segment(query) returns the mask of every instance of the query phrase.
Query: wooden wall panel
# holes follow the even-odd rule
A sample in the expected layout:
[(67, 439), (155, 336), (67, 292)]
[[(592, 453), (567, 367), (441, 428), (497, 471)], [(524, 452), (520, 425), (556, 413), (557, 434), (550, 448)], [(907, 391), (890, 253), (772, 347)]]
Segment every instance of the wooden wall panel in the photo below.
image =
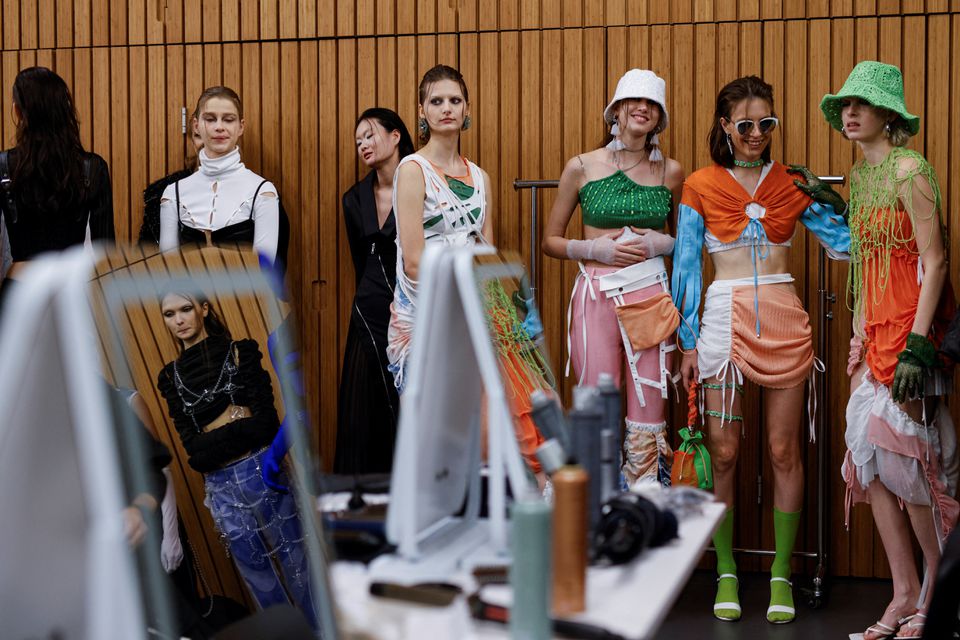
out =
[[(464, 34), (459, 39), (459, 47), (457, 51), (457, 61), (458, 67), (469, 87), (473, 87), (470, 97), (471, 103), (471, 117), (475, 123), (467, 134), (461, 137), (461, 152), (464, 157), (474, 160), (478, 157), (478, 152), (481, 142), (480, 125), (476, 124), (479, 110), (474, 110), (472, 105), (478, 104), (480, 87), (480, 44), (479, 34)], [(419, 145), (417, 137), (418, 109), (417, 103), (418, 97), (418, 85), (420, 73), (411, 68), (406, 68), (403, 73), (409, 73), (412, 81), (410, 88), (410, 97), (402, 99), (399, 104), (402, 109), (409, 101), (411, 111), (414, 115), (411, 134), (414, 138), (415, 144)], [(398, 84), (399, 91), (403, 94), (403, 86)], [(407, 121), (402, 110), (397, 112)]]
[[(113, 175), (117, 230), (123, 239), (137, 236), (142, 214), (141, 193), (146, 184), (182, 166), (188, 141), (181, 128), (181, 109), (190, 113), (204, 86), (223, 83), (236, 88), (245, 100), (244, 162), (277, 184), (294, 229), (288, 280), (300, 318), (310, 411), (318, 426), (313, 440), (328, 467), (335, 448), (337, 385), (352, 296), (351, 263), (341, 220), (340, 194), (365, 173), (356, 157), (353, 124), (359, 112), (375, 104), (396, 109), (416, 136), (417, 84), (422, 73), (438, 61), (460, 67), (469, 85), (474, 126), (463, 138), (462, 151), (486, 170), (492, 181), (496, 240), (530, 260), (530, 240), (538, 237), (554, 199), (550, 189), (539, 193), (537, 227), (530, 226), (530, 193), (512, 190), (515, 178), (556, 178), (571, 156), (595, 147), (605, 131), (600, 114), (624, 69), (652, 68), (667, 80), (671, 126), (662, 136), (663, 149), (689, 172), (709, 162), (705, 143), (717, 89), (740, 74), (758, 73), (773, 83), (783, 125), (774, 144), (774, 157), (805, 163), (819, 173), (846, 174), (858, 151), (824, 123), (818, 108), (821, 95), (838, 89), (857, 59), (878, 59), (904, 67), (908, 106), (923, 118), (921, 132), (910, 144), (929, 158), (939, 175), (948, 212), (960, 205), (960, 125), (950, 110), (960, 99), (960, 2), (940, 0), (742, 0), (706, 1), (449, 0), (168, 0), (159, 20), (154, 0), (119, 3), (102, 0), (0, 0), (0, 139), (5, 147), (14, 143), (10, 86), (20, 68), (39, 63), (57, 68), (74, 91), (84, 145), (106, 157)], [(885, 576), (889, 573), (867, 509), (855, 508), (847, 534), (837, 472), (842, 456), (842, 418), (849, 387), (843, 369), (850, 319), (843, 298), (847, 266), (830, 263), (826, 275), (830, 290), (839, 294), (828, 329), (829, 424), (830, 570), (838, 574)], [(541, 255), (538, 288), (551, 360), (559, 373), (565, 360), (565, 310), (576, 267)], [(791, 263), (812, 316), (817, 312), (816, 243), (799, 235)], [(766, 466), (759, 438), (744, 445), (739, 498), (744, 505), (758, 500), (755, 473)], [(769, 545), (769, 485), (763, 485), (762, 510), (741, 517), (738, 544)], [(802, 544), (812, 545), (814, 502), (808, 494)], [(764, 402), (760, 394), (748, 393), (744, 414), (755, 423)], [(577, 213), (568, 230), (573, 238), (582, 232)], [(959, 223), (949, 216), (949, 231), (957, 238)], [(960, 258), (960, 247), (951, 243), (952, 265)], [(573, 381), (564, 378), (561, 389), (568, 398)], [(814, 449), (805, 446), (804, 455), (812, 464)]]
[[(541, 173), (529, 176), (536, 178), (549, 176), (555, 178), (560, 176), (565, 162), (571, 154), (565, 152), (563, 141), (568, 130), (563, 119), (566, 109), (563, 82), (566, 73), (548, 72), (540, 72), (541, 106), (538, 110), (543, 116), (540, 137), (540, 161)], [(533, 285), (539, 287), (539, 301), (544, 322), (558, 328), (546, 334), (546, 345), (555, 372), (562, 371), (566, 356), (564, 346), (565, 308), (564, 299), (570, 289), (563, 289), (562, 275), (564, 268), (564, 262), (541, 254), (540, 271), (540, 282)], [(555, 30), (540, 33), (541, 60), (560, 60), (563, 34)], [(554, 198), (553, 190), (542, 190), (539, 205), (539, 215), (542, 227)], [(577, 236), (579, 231), (575, 222), (570, 231)], [(575, 220), (580, 213), (574, 213)], [(555, 108), (542, 108), (548, 105)]]
[[(956, 176), (960, 171), (960, 118), (951, 117), (949, 132), (949, 166), (945, 168), (938, 168), (938, 175), (950, 176), (949, 182), (941, 182), (941, 188), (945, 187), (944, 200), (949, 216), (950, 251), (949, 258), (952, 265), (960, 264), (960, 244), (955, 240), (960, 238), (960, 219), (955, 212), (960, 211), (960, 181)], [(937, 90), (937, 99), (941, 99), (946, 95), (951, 104), (960, 104), (960, 65), (952, 64), (950, 70), (950, 94)], [(951, 60), (957, 60), (960, 53), (960, 15), (953, 15), (951, 19), (951, 45), (949, 49)], [(960, 287), (957, 277), (953, 282), (955, 288)], [(955, 278), (953, 270), (950, 275)]]
[[(500, 179), (492, 183), (497, 186), (495, 201), (495, 231), (500, 249), (516, 251), (529, 259), (529, 243), (520, 243), (521, 239), (531, 237), (522, 233), (523, 224), (520, 218), (521, 200), (524, 194), (513, 189), (511, 176), (521, 175), (519, 122), (520, 94), (514, 88), (524, 86), (521, 74), (519, 34), (515, 32), (505, 32), (499, 36), (499, 81), (497, 90), (500, 97), (499, 112), (499, 139), (501, 144), (499, 170)], [(598, 61), (603, 59), (602, 50), (597, 56)]]
[[(461, 32), (468, 32), (477, 30), (480, 10), (480, 4), (483, 0), (455, 0), (456, 9), (454, 9), (456, 16), (456, 25), (455, 30)], [(529, 20), (530, 16), (528, 9), (536, 10), (536, 3), (521, 3), (524, 14)], [(448, 24), (445, 21), (443, 25)]]
[[(336, 162), (319, 163), (319, 205), (326, 214), (319, 215), (318, 233), (316, 237), (319, 269), (316, 278), (316, 288), (311, 292), (318, 318), (320, 339), (318, 353), (320, 363), (319, 375), (313, 382), (320, 390), (311, 404), (320, 426), (320, 452), (329, 470), (332, 466), (336, 434), (337, 383), (339, 376), (341, 347), (338, 341), (337, 298), (338, 281), (337, 256), (339, 247), (344, 245), (340, 242), (335, 246), (329, 239), (338, 237), (341, 228), (340, 219)], [(319, 87), (337, 86), (337, 54), (334, 42), (320, 42)], [(320, 131), (331, 132), (337, 130), (339, 121), (335, 91), (320, 91)], [(334, 134), (320, 136), (320, 158), (337, 158), (337, 139)]]
[[(338, 84), (337, 121), (342, 122), (350, 118), (350, 114), (359, 114), (364, 108), (357, 105), (357, 83), (360, 79), (357, 74), (356, 59), (356, 41), (340, 40), (338, 48)], [(342, 194), (357, 181), (357, 169), (355, 128), (347, 126), (338, 126), (339, 142), (337, 153), (340, 160), (338, 164), (338, 179), (335, 194)], [(336, 296), (337, 304), (334, 317), (338, 328), (337, 341), (339, 352), (346, 341), (347, 323), (352, 305), (352, 286), (336, 286)], [(350, 273), (351, 265), (349, 251), (338, 251), (336, 255), (337, 273)], [(345, 231), (337, 215), (336, 220), (336, 237), (345, 239)], [(338, 246), (343, 246), (343, 240), (339, 240)], [(334, 248), (328, 243), (329, 250)]]
[[(500, 111), (502, 107), (499, 86), (501, 76), (500, 61), (500, 39), (497, 33), (481, 33), (479, 37), (478, 61), (483, 61), (478, 68), (479, 76), (474, 76), (473, 84), (475, 95), (471, 96), (472, 104), (476, 106), (472, 118), (476, 125), (469, 138), (479, 140), (479, 145), (470, 157), (479, 164), (483, 158), (490, 158), (491, 162), (482, 165), (491, 180), (491, 198), (495, 237), (502, 239), (506, 217), (505, 213), (511, 202), (504, 202), (501, 187), (503, 179), (499, 156), (504, 144), (500, 128)], [(429, 63), (425, 61), (420, 68), (425, 69)], [(490, 155), (493, 150), (497, 150), (497, 155)]]
[(133, 46), (137, 45), (308, 39), (318, 37), (347, 37), (535, 29), (631, 26), (658, 24), (717, 23), (880, 15), (928, 15), (960, 12), (956, 0), (806, 0), (678, 0), (667, 3), (657, 0), (363, 0), (132, 0), (123, 3), (106, 0), (2, 0), (0, 50), (90, 46)]
[[(544, 131), (544, 112), (540, 107), (540, 101), (531, 98), (541, 96), (540, 88), (542, 80), (542, 74), (540, 62), (541, 40), (539, 32), (526, 31), (521, 34), (520, 53), (520, 77), (524, 90), (519, 101), (517, 128), (517, 138), (523, 142), (519, 145), (520, 159), (520, 175), (543, 175), (541, 171), (541, 151), (544, 138), (552, 137), (549, 133)], [(541, 209), (537, 211), (538, 217), (536, 227), (531, 226), (532, 203), (528, 192), (518, 192), (520, 205), (517, 211), (520, 224), (519, 240), (523, 241), (524, 260), (530, 261), (529, 248), (531, 237), (537, 240), (535, 252), (539, 267), (543, 262), (542, 255), (539, 251), (539, 244), (546, 212)]]

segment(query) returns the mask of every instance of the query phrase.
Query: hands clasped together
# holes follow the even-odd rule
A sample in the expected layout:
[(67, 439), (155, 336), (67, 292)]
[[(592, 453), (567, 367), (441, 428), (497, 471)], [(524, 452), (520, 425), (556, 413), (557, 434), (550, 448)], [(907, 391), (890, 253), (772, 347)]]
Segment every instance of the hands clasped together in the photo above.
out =
[(672, 236), (650, 229), (644, 229), (633, 227), (623, 227), (592, 239), (584, 240), (569, 240), (567, 244), (567, 255), (572, 260), (591, 260), (618, 267), (625, 267), (661, 255), (669, 255), (673, 250), (675, 240)]

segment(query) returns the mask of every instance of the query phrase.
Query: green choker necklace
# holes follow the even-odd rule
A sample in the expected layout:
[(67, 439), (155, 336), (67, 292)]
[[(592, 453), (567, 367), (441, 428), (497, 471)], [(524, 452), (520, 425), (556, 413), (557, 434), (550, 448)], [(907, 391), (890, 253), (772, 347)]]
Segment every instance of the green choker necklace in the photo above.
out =
[(736, 166), (746, 168), (754, 168), (763, 166), (765, 164), (762, 159), (758, 159), (754, 161), (744, 161), (734, 158), (732, 163)]

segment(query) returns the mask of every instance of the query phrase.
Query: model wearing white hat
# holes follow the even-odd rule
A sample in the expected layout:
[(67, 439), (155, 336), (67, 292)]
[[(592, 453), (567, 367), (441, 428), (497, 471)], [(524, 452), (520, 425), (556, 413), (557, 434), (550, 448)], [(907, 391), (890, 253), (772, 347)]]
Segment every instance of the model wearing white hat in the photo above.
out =
[(607, 146), (612, 149), (623, 149), (623, 144), (620, 138), (620, 132), (618, 107), (620, 102), (627, 99), (643, 99), (654, 102), (661, 112), (660, 122), (654, 127), (645, 144), (650, 152), (650, 159), (655, 162), (662, 161), (663, 156), (659, 148), (659, 133), (666, 129), (669, 122), (669, 117), (666, 108), (666, 88), (665, 81), (650, 70), (631, 69), (620, 78), (614, 96), (604, 111), (604, 121), (611, 125), (610, 132), (614, 139)]
[[(602, 114), (614, 137), (610, 144), (570, 159), (561, 175), (557, 198), (544, 232), (543, 249), (548, 256), (579, 261), (579, 271), (568, 311), (568, 350), (579, 384), (596, 385), (601, 373), (613, 374), (616, 384), (626, 377), (627, 401), (625, 457), (622, 469), (625, 480), (630, 483), (647, 476), (668, 485), (672, 454), (667, 436), (664, 411), (675, 347), (673, 333), (679, 320), (669, 294), (667, 277), (662, 256), (672, 253), (674, 241), (668, 228), (685, 177), (679, 163), (662, 155), (657, 135), (668, 126), (664, 81), (651, 71), (631, 69), (619, 80), (614, 96)], [(583, 239), (567, 239), (567, 225), (579, 204), (583, 215)]]

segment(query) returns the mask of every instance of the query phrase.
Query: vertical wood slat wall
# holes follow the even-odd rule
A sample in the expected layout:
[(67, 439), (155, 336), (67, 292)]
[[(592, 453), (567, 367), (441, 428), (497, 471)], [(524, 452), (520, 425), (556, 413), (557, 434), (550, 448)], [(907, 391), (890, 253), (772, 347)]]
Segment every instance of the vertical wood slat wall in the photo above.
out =
[[(84, 144), (106, 158), (112, 170), (118, 235), (132, 240), (140, 227), (142, 188), (182, 164), (186, 141), (181, 131), (181, 108), (189, 110), (205, 85), (224, 83), (238, 90), (245, 102), (244, 162), (277, 183), (293, 224), (289, 284), (300, 316), (310, 410), (317, 423), (317, 447), (328, 466), (333, 454), (339, 369), (353, 291), (351, 265), (339, 207), (340, 195), (363, 174), (354, 151), (353, 124), (357, 113), (373, 104), (395, 108), (413, 130), (418, 77), (437, 61), (460, 67), (470, 87), (474, 126), (463, 138), (463, 152), (487, 170), (493, 180), (497, 242), (529, 259), (530, 229), (530, 198), (511, 189), (514, 178), (556, 178), (568, 157), (596, 146), (603, 133), (600, 114), (624, 69), (650, 67), (667, 80), (671, 127), (663, 137), (664, 150), (690, 171), (707, 163), (706, 137), (717, 89), (737, 76), (755, 72), (773, 83), (783, 126), (774, 139), (775, 158), (806, 164), (819, 173), (846, 174), (857, 152), (824, 122), (817, 107), (823, 93), (837, 90), (856, 61), (871, 58), (901, 65), (907, 79), (907, 106), (923, 118), (920, 133), (910, 145), (928, 156), (941, 180), (947, 214), (960, 207), (960, 123), (949, 111), (960, 99), (960, 0), (534, 0), (128, 0), (0, 0), (0, 139), (7, 148), (14, 142), (10, 88), (18, 69), (37, 63), (55, 68), (74, 89)], [(829, 570), (838, 575), (887, 576), (888, 570), (867, 509), (854, 509), (850, 533), (843, 531), (843, 490), (838, 473), (842, 455), (843, 412), (848, 388), (844, 368), (850, 316), (840, 301), (829, 324), (829, 432), (828, 483), (831, 521)], [(758, 493), (756, 475), (762, 459), (757, 418), (763, 399), (750, 391), (744, 404), (750, 435), (743, 441), (737, 546), (773, 548), (770, 483)], [(576, 268), (544, 257), (538, 283), (553, 362), (559, 372), (564, 361), (564, 311)], [(798, 234), (791, 264), (812, 317), (817, 313), (816, 243)], [(814, 545), (813, 446), (807, 446), (809, 495), (803, 547)], [(829, 281), (842, 302), (846, 266), (830, 264)], [(960, 237), (955, 216), (948, 215), (952, 237)], [(545, 214), (553, 200), (549, 190), (539, 208)], [(949, 255), (958, 264), (956, 242)], [(569, 230), (578, 234), (579, 216)]]

